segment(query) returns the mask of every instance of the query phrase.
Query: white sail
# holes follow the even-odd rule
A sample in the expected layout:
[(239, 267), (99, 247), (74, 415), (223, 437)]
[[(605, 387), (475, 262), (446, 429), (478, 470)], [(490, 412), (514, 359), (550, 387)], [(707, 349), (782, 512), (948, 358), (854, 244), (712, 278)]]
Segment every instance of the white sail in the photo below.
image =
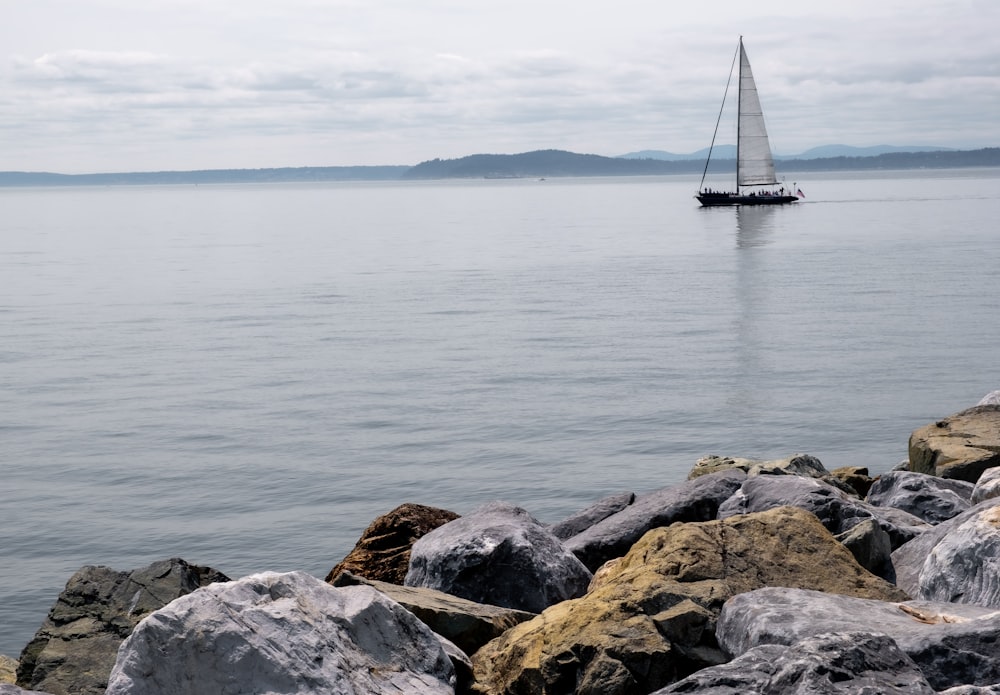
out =
[(739, 108), (738, 133), (737, 182), (738, 186), (772, 184), (777, 182), (760, 102), (748, 59), (741, 40), (739, 48), (740, 55)]

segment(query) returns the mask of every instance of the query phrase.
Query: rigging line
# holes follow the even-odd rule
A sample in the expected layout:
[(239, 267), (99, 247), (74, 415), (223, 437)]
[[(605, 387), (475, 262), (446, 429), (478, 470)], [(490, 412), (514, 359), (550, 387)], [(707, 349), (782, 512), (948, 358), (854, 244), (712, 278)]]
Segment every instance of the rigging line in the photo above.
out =
[(741, 35), (732, 63), (723, 98), (709, 150), (699, 188), (699, 190), (703, 190), (703, 186), (717, 134), (719, 125), (721, 120), (736, 61), (742, 42), (742, 37)]

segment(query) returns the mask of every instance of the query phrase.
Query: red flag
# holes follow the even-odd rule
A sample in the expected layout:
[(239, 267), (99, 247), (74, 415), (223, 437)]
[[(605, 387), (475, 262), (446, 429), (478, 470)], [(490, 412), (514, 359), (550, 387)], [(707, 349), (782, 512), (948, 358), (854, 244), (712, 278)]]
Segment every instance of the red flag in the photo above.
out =
[(805, 197), (804, 193), (800, 190), (802, 189), (798, 189), (796, 192), (797, 197), (802, 198), (804, 199)]

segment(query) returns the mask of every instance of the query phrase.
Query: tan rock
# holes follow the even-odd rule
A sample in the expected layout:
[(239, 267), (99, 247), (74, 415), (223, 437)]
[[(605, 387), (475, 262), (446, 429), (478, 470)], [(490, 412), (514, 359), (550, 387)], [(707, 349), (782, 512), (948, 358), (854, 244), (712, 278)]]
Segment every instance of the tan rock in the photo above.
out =
[(911, 434), (909, 441), (909, 454), (910, 470), (947, 478), (954, 478), (975, 483), (985, 470), (1000, 465), (1000, 405), (991, 404), (973, 407), (916, 430)]
[(0, 684), (14, 684), (16, 677), (17, 660), (4, 655), (0, 655)]
[(456, 513), (447, 510), (415, 504), (406, 503), (375, 519), (365, 530), (353, 550), (327, 574), (325, 581), (331, 582), (344, 570), (365, 578), (402, 585), (408, 568), (412, 546), (418, 539), (442, 525), (459, 517)]
[(710, 522), (678, 524), (649, 531), (623, 558), (604, 567), (592, 591), (582, 598), (557, 604), (530, 621), (518, 625), (483, 647), (473, 657), (477, 692), (489, 695), (511, 695), (528, 692), (572, 692), (578, 695), (613, 695), (657, 690), (697, 670), (725, 660), (714, 639), (714, 625), (722, 605), (730, 596), (766, 586), (807, 588), (859, 597), (898, 601), (908, 598), (901, 590), (861, 568), (848, 551), (810, 513), (788, 506), (769, 511)]

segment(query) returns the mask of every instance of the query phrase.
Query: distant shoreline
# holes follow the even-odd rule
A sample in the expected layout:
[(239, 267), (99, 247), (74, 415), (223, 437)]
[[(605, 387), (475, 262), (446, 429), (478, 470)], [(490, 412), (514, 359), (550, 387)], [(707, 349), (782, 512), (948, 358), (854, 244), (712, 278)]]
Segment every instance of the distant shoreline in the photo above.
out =
[[(0, 187), (29, 187), (273, 183), (352, 181), (384, 181), (550, 177), (637, 176), (702, 173), (706, 167), (703, 159), (668, 160), (648, 158), (609, 157), (556, 150), (541, 150), (517, 154), (480, 154), (449, 160), (435, 159), (414, 165), (304, 167), (78, 174), (63, 174), (44, 172), (0, 171)], [(805, 159), (782, 159), (776, 165), (781, 173), (803, 172), (858, 171), (1000, 167), (1000, 147), (964, 151), (954, 150), (910, 152), (892, 152), (869, 156), (841, 156)], [(733, 172), (736, 165), (732, 159), (711, 160), (708, 171), (713, 174)]]

